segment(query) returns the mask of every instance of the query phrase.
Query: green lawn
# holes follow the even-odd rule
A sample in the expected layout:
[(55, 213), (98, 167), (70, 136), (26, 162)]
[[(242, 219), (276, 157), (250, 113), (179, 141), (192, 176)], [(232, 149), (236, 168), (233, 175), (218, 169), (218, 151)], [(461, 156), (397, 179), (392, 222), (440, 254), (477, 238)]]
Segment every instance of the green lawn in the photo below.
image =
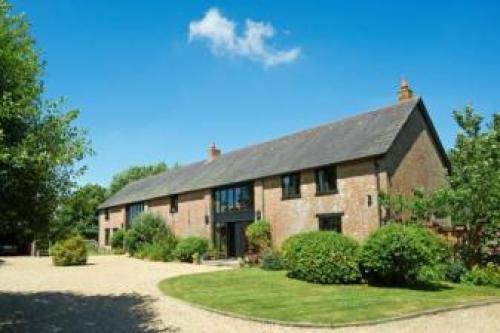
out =
[(184, 276), (163, 280), (159, 286), (164, 294), (215, 309), (258, 318), (295, 322), (304, 322), (326, 324), (337, 324), (378, 319), (398, 316), (418, 311), (496, 298), (500, 300), (500, 288), (488, 287), (475, 287), (463, 285), (450, 285), (433, 291), (396, 288), (383, 288), (364, 285), (322, 285), (312, 284), (287, 278), (284, 272), (270, 272), (257, 269), (240, 269)]

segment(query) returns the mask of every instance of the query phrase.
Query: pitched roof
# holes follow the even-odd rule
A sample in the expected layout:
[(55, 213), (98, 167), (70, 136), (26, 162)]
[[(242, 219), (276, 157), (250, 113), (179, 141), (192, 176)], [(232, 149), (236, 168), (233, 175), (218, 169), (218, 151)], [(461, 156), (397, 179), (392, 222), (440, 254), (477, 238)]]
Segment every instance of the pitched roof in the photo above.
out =
[(409, 100), (327, 124), (223, 154), (211, 162), (201, 161), (136, 181), (132, 182), (102, 203), (99, 208), (103, 208), (135, 202), (196, 190), (210, 188), (227, 184), (257, 179), (269, 176), (378, 155), (386, 153), (413, 110), (422, 99), (418, 97)]

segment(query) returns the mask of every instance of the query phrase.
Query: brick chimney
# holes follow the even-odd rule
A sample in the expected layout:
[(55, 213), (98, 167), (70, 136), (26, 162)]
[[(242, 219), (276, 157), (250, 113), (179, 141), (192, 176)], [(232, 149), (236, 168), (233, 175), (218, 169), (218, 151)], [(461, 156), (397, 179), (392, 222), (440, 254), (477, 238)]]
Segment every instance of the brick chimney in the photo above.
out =
[(210, 162), (214, 160), (220, 156), (221, 154), (221, 150), (216, 147), (215, 143), (212, 143), (208, 148), (208, 162)]
[(403, 101), (410, 99), (413, 97), (413, 92), (409, 87), (409, 85), (406, 79), (402, 78), (400, 85), (399, 94), (399, 100), (400, 102)]

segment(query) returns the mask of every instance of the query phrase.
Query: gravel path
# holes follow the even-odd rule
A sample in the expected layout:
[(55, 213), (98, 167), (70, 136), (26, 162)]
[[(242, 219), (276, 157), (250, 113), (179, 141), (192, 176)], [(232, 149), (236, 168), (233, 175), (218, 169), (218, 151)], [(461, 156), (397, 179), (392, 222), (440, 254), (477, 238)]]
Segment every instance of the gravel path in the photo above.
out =
[(450, 332), (457, 333), (474, 332), (491, 333), (500, 331), (500, 304), (443, 313), (435, 315), (371, 326), (344, 328), (334, 330), (284, 327), (230, 318), (192, 307), (182, 302), (162, 295), (157, 288), (157, 283), (164, 278), (179, 275), (218, 270), (222, 268), (175, 263), (157, 263), (141, 261), (120, 256), (98, 256), (90, 258), (90, 265), (78, 267), (53, 267), (48, 258), (7, 257), (0, 261), (0, 332), (154, 332), (161, 330), (168, 332), (227, 332), (248, 333), (299, 332), (375, 333), (436, 332)]

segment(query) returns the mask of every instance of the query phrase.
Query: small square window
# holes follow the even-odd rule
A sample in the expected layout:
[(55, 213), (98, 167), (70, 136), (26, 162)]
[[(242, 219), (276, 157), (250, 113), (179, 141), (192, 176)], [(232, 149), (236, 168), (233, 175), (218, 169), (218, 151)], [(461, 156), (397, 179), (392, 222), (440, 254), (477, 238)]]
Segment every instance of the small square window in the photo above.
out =
[(170, 213), (177, 213), (178, 211), (178, 196), (176, 195), (174, 195), (170, 197)]
[(316, 170), (316, 190), (317, 194), (331, 194), (337, 192), (337, 167), (333, 166), (323, 168)]
[(323, 216), (318, 216), (319, 230), (322, 231), (335, 231), (339, 233), (342, 233), (342, 229), (341, 216), (339, 215), (327, 215)]
[(295, 174), (290, 174), (282, 176), (282, 199), (286, 199), (299, 198), (300, 196), (300, 174), (298, 173), (293, 173)]

